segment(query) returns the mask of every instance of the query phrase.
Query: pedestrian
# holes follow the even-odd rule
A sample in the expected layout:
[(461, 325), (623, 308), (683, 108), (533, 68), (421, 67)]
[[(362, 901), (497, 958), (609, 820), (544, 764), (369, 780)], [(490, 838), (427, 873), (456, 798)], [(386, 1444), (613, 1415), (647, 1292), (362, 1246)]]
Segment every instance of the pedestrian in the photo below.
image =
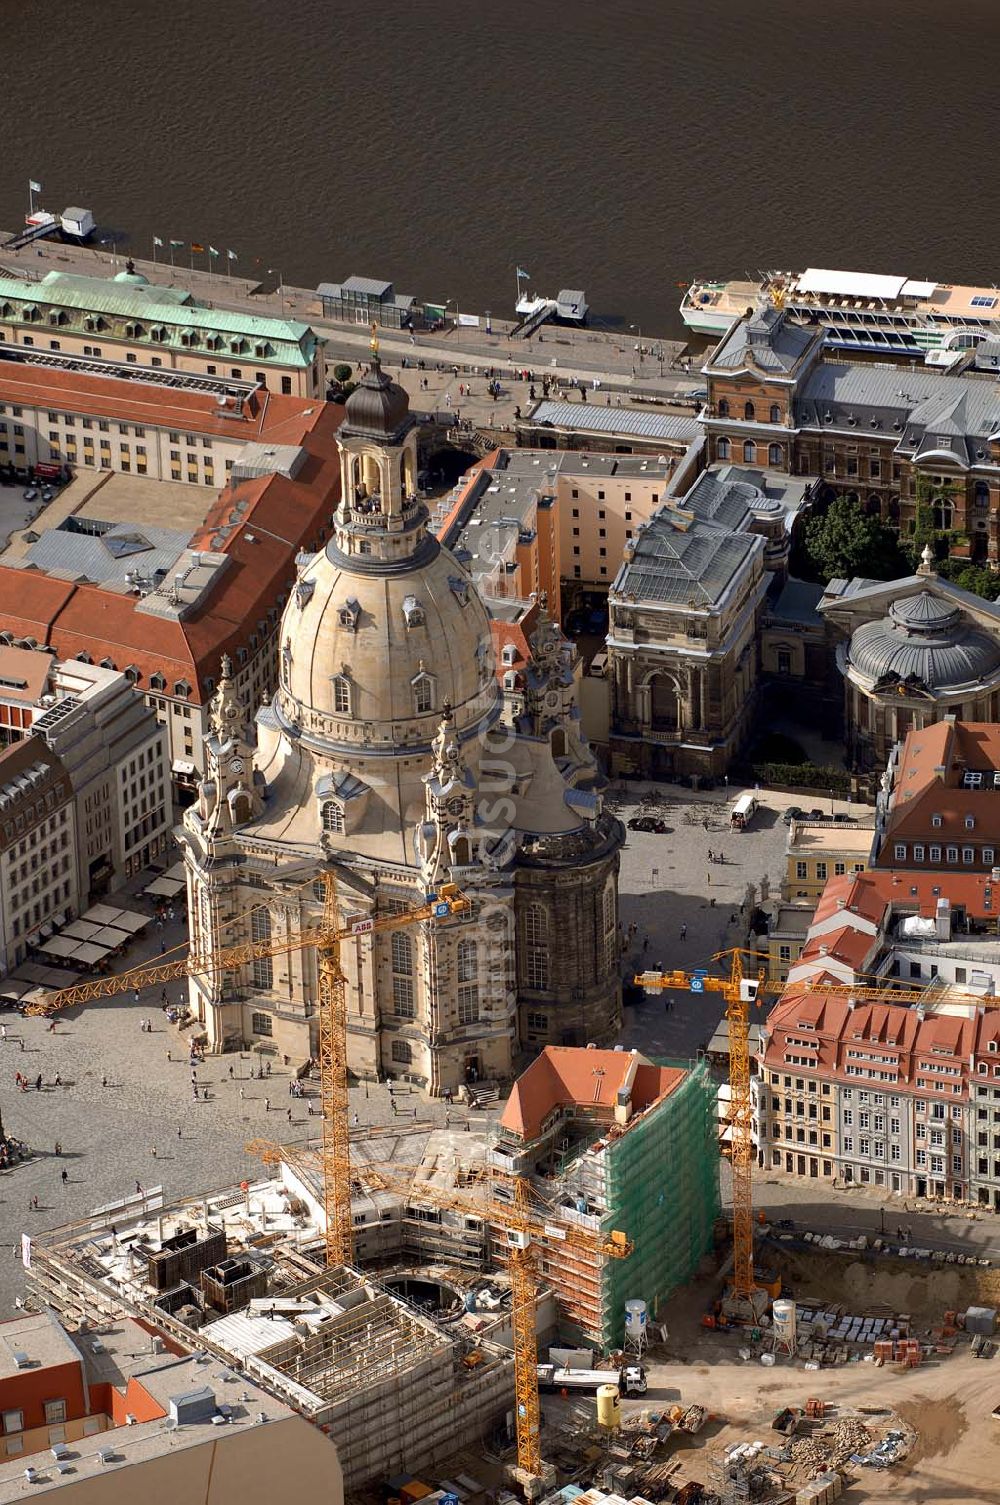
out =
[(292, 1122), (292, 1115), (293, 1111), (290, 1106), (287, 1111), (287, 1119), (289, 1124), (293, 1123)]
[(0, 1039), (5, 1043), (7, 1039), (7, 1028), (6, 1024), (0, 1024)]
[(55, 1140), (54, 1151), (57, 1157), (61, 1155), (62, 1151), (62, 1146), (60, 1140)]
[(42, 1087), (42, 1074), (43, 1073), (39, 1072), (36, 1078), (35, 1085), (36, 1091), (41, 1091)]
[(268, 1078), (271, 1076), (272, 1066), (269, 1060), (266, 1067), (266, 1074)]
[(61, 1180), (64, 1187), (68, 1180), (68, 1171), (64, 1168), (61, 1172)]
[(714, 859), (714, 855), (712, 849), (708, 848), (708, 859), (711, 863)]
[(711, 874), (712, 873), (708, 872), (706, 878), (706, 885), (711, 887)]
[(106, 1088), (108, 1084), (108, 1080), (105, 1074), (102, 1078), (102, 1087)]
[(157, 1150), (155, 1144), (151, 1148), (151, 1152), (153, 1159), (157, 1158)]
[(177, 1131), (177, 1135), (178, 1139), (182, 1139), (182, 1127), (178, 1125)]
[(140, 1000), (140, 993), (138, 988), (133, 989), (134, 1002), (138, 1004)]
[(141, 1184), (137, 1179), (135, 1186), (136, 1194), (140, 1196), (144, 1194), (143, 1189)]
[(686, 940), (687, 930), (687, 923), (682, 923), (680, 930), (680, 938), (682, 941)]
[(265, 1112), (270, 1112), (270, 1102), (268, 1097), (264, 1097), (264, 1102)]
[(239, 1089), (239, 1096), (241, 1101), (245, 1101), (245, 1089), (241, 1086)]
[[(56, 1020), (54, 1019), (49, 1022), (48, 1028), (48, 1033), (56, 1033)], [(22, 1043), (22, 1051), (23, 1049), (23, 1041)]]
[(167, 1059), (168, 1063), (172, 1063), (172, 1054), (171, 1049), (168, 1048), (167, 1053)]
[(231, 1081), (234, 1079), (234, 1067), (231, 1063), (228, 1068), (228, 1075)]
[(61, 1074), (57, 1072), (54, 1081), (53, 1085), (56, 1087), (61, 1087), (62, 1083)]
[(163, 955), (166, 953), (167, 948), (165, 940), (161, 940), (160, 945), (160, 954)]
[(394, 1098), (390, 1098), (390, 1103), (391, 1111), (393, 1116), (397, 1116), (398, 1112), (398, 1107)]
[(359, 1116), (357, 1112), (354, 1112), (352, 1121), (355, 1128), (359, 1125)]
[(161, 991), (161, 1005), (165, 1007), (167, 1003), (167, 991), (165, 987)]
[(647, 935), (643, 940), (642, 950), (644, 954), (648, 950), (649, 944), (649, 938)]

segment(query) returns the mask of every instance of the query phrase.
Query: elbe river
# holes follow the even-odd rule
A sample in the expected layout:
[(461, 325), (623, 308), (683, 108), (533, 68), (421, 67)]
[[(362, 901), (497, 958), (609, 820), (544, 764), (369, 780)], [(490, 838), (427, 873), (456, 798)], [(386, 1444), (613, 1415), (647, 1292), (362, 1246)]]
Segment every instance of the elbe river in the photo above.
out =
[(101, 224), (128, 233), (135, 254), (151, 255), (152, 235), (236, 250), (238, 272), (308, 285), (357, 273), (391, 279), (399, 292), (509, 317), (519, 264), (540, 292), (583, 287), (598, 319), (630, 322), (651, 333), (677, 333), (678, 282), (774, 267), (820, 266), (959, 281), (1000, 281), (998, 107), (993, 75), (1000, 34), (1000, 0), (476, 0), (230, 0), (98, 0), (18, 0), (3, 7), (5, 81), (0, 110), (0, 226), (17, 228), (26, 210), (28, 177), (41, 181), (43, 207), (88, 206)]

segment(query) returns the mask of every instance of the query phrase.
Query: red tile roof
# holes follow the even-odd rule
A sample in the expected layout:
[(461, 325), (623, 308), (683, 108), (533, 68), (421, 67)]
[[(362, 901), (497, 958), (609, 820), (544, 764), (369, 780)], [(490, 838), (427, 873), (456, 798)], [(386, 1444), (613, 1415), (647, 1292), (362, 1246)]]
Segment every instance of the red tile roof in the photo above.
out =
[[(523, 671), (532, 657), (528, 638), (536, 627), (538, 612), (538, 602), (529, 607), (519, 621), (515, 622), (493, 619), (490, 624), (495, 655), (497, 679), (502, 683), (504, 673), (511, 670)], [(515, 655), (513, 662), (506, 661), (503, 656), (503, 648), (508, 645), (514, 645)]]
[(846, 925), (837, 929), (809, 939), (795, 963), (796, 968), (803, 962), (815, 962), (825, 959), (836, 960), (850, 967), (857, 972), (861, 971), (874, 953), (881, 945), (880, 936)]
[(839, 912), (855, 914), (875, 925), (880, 924), (884, 915), (887, 901), (873, 875), (868, 871), (857, 874), (845, 874), (828, 879), (816, 908), (812, 921), (813, 927)]
[(339, 450), (334, 433), (344, 410), (316, 401), (317, 416), (305, 433), (269, 436), (279, 443), (298, 442), (308, 453), (294, 480), (277, 474), (229, 486), (214, 503), (205, 524), (191, 540), (191, 548), (209, 548), (214, 530), (230, 516), (235, 499), (249, 502), (239, 522), (229, 530), (220, 550), (230, 557), (203, 604), (183, 620), (161, 618), (137, 610), (138, 598), (97, 586), (52, 579), (35, 570), (0, 567), (0, 629), (54, 648), (60, 658), (73, 658), (86, 651), (96, 662), (108, 657), (119, 670), (134, 664), (140, 672), (139, 688), (148, 689), (150, 676), (162, 671), (170, 691), (175, 680), (186, 679), (194, 686), (189, 699), (198, 704), (209, 697), (203, 680), (217, 675), (220, 656), (247, 646), (258, 621), (294, 581), (294, 557), (301, 547), (316, 547), (339, 497)]
[[(500, 1121), (501, 1127), (525, 1140), (537, 1139), (545, 1121), (554, 1109), (574, 1106), (602, 1110), (605, 1117), (614, 1110), (618, 1093), (632, 1067), (636, 1052), (548, 1046), (516, 1081)], [(674, 1091), (688, 1073), (681, 1069), (656, 1067), (639, 1055), (632, 1084), (631, 1101), (633, 1114), (641, 1112)]]
[[(944, 721), (907, 734), (894, 780), (886, 830), (877, 861), (883, 868), (893, 865), (893, 844), (897, 841), (916, 839), (935, 843), (969, 841), (970, 836), (964, 820), (971, 815), (976, 822), (976, 839), (1000, 837), (1000, 791), (992, 788), (992, 773), (1000, 768), (1000, 724)], [(983, 772), (985, 788), (965, 789), (962, 782), (966, 770)], [(939, 824), (932, 825), (931, 816), (940, 816)]]
[(0, 402), (57, 410), (123, 422), (223, 436), (238, 441), (263, 441), (282, 444), (299, 443), (298, 435), (312, 428), (326, 405), (321, 400), (257, 391), (223, 411), (214, 392), (171, 387), (164, 384), (93, 375), (89, 373), (7, 361), (0, 363)]

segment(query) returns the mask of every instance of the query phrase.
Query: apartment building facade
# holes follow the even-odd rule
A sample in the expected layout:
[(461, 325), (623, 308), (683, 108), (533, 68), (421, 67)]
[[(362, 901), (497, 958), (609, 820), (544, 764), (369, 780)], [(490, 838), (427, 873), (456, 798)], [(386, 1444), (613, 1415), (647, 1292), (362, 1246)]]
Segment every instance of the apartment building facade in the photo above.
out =
[(70, 919), (79, 911), (79, 889), (73, 790), (66, 768), (41, 737), (31, 736), (0, 751), (0, 970), (7, 974), (25, 960), (30, 942), (48, 935), (54, 926)]
[(994, 722), (964, 722), (950, 716), (931, 726), (910, 730), (903, 741), (893, 747), (877, 798), (874, 865), (883, 868), (965, 872), (991, 870), (997, 865), (1000, 848), (1000, 725)]
[(322, 398), (325, 392), (324, 343), (308, 325), (294, 319), (211, 307), (198, 302), (188, 290), (147, 281), (141, 274), (125, 270), (109, 280), (51, 271), (37, 282), (6, 276), (0, 277), (0, 339), (26, 350), (151, 366), (165, 371), (250, 382), (287, 395)]

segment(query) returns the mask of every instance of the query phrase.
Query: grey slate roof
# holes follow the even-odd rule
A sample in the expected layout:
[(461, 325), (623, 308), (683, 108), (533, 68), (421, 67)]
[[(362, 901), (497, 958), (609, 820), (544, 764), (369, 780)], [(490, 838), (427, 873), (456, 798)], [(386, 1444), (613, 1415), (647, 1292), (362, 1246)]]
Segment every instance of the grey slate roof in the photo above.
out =
[(728, 333), (707, 362), (711, 369), (741, 369), (751, 364), (762, 370), (781, 374), (791, 372), (819, 337), (817, 330), (790, 321), (785, 311), (768, 304), (756, 308), (750, 317), (738, 321)]
[(951, 375), (872, 365), (824, 362), (809, 373), (794, 407), (799, 426), (835, 430), (854, 430), (861, 436), (874, 433), (895, 436), (900, 450), (923, 457), (933, 453), (951, 454), (961, 464), (983, 463), (988, 457), (986, 442), (1000, 427), (1000, 395), (992, 383), (982, 379), (965, 379)]
[(604, 406), (596, 403), (566, 402), (544, 399), (535, 406), (523, 421), (532, 426), (550, 424), (554, 427), (584, 432), (630, 435), (644, 438), (689, 442), (702, 432), (696, 418), (652, 411)]
[(789, 577), (777, 598), (768, 609), (768, 615), (771, 619), (815, 626), (823, 625), (817, 608), (824, 591), (824, 586)]
[(658, 603), (687, 604), (702, 608), (716, 606), (736, 576), (764, 546), (763, 539), (755, 535), (731, 532), (710, 522), (696, 520), (685, 529), (672, 517), (672, 505), (658, 509), (648, 524), (636, 536), (632, 558), (626, 560), (615, 582), (614, 596)]
[(874, 682), (890, 677), (917, 682), (930, 690), (950, 690), (991, 678), (1000, 666), (1000, 642), (972, 624), (959, 606), (949, 603), (927, 590), (894, 602), (886, 618), (860, 626), (851, 637), (848, 658), (852, 667)]
[(126, 572), (137, 571), (144, 576), (153, 576), (158, 570), (168, 574), (188, 544), (191, 533), (171, 529), (119, 522), (100, 536), (56, 528), (45, 531), (30, 548), (21, 564), (24, 568), (36, 567), (49, 575), (68, 580), (87, 580), (114, 588), (127, 589)]

